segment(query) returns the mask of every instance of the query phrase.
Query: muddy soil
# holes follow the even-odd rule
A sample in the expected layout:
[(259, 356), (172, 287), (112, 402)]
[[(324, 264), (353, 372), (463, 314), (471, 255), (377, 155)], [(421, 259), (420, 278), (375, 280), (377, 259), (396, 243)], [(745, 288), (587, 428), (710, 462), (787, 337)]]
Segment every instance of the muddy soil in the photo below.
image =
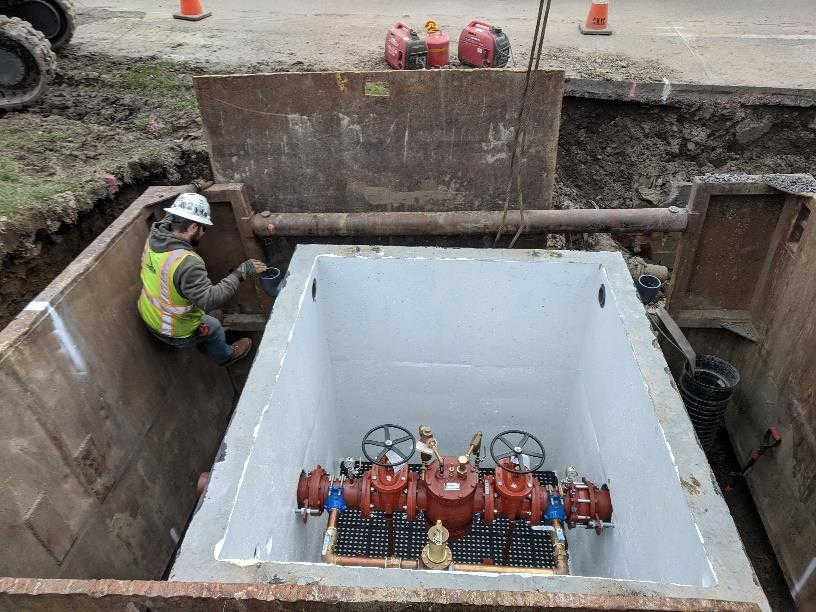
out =
[(209, 162), (192, 89), (191, 74), (203, 70), (149, 59), (127, 62), (69, 52), (60, 55), (58, 73), (44, 100), (23, 112), (7, 113), (0, 118), (0, 325), (4, 326), (149, 184), (176, 184), (210, 176)]
[(710, 103), (681, 107), (657, 106), (611, 101), (564, 98), (558, 155), (557, 188), (555, 206), (612, 208), (664, 205), (669, 201), (673, 184), (709, 173), (816, 173), (816, 109), (766, 106), (743, 107)]

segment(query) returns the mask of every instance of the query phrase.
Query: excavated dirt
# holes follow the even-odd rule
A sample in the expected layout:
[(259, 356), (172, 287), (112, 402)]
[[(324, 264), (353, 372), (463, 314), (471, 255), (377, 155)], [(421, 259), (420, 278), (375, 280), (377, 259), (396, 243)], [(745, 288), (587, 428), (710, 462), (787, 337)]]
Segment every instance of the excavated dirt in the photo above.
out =
[(690, 180), (698, 175), (732, 173), (759, 174), (782, 173), (816, 173), (816, 109), (761, 106), (747, 107), (709, 103), (686, 107), (654, 106), (623, 102), (566, 98), (563, 107), (558, 157), (558, 189), (555, 206), (604, 208), (664, 205), (671, 199), (672, 183)]
[(149, 184), (176, 184), (210, 176), (209, 164), (192, 88), (193, 68), (152, 60), (118, 61), (96, 56), (62, 53), (57, 75), (45, 99), (23, 112), (5, 113), (0, 120), (0, 329), (33, 298)]

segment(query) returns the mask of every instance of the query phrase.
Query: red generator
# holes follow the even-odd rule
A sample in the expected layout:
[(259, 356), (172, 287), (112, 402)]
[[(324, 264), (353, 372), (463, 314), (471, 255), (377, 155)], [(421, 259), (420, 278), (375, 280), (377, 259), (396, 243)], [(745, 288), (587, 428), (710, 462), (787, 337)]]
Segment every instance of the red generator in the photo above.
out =
[(426, 41), (420, 38), (417, 32), (404, 23), (399, 21), (388, 31), (385, 42), (385, 59), (390, 66), (395, 69), (421, 69), (427, 67), (428, 47)]
[(472, 20), (463, 30), (459, 38), (458, 53), (459, 61), (463, 64), (475, 67), (503, 67), (508, 64), (510, 53), (510, 43), (508, 38), (501, 28), (492, 26), (489, 22), (478, 20)]

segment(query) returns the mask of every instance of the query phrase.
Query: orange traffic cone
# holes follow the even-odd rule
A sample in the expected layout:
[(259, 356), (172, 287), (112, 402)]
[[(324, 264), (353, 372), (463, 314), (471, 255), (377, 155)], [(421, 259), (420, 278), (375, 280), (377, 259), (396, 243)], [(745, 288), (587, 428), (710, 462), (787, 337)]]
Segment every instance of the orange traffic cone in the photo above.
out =
[(608, 17), (608, 0), (591, 0), (590, 8), (586, 20), (584, 24), (579, 24), (579, 29), (582, 34), (599, 34), (608, 35), (614, 32), (609, 28)]
[(173, 14), (173, 18), (191, 21), (198, 21), (210, 16), (213, 13), (204, 11), (200, 0), (180, 0), (180, 12)]

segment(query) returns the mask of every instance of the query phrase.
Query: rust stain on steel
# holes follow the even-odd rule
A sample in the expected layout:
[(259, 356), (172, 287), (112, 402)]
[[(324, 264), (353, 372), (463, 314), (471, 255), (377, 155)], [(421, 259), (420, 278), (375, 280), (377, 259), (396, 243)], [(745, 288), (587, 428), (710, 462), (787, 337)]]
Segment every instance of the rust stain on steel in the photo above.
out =
[[(338, 73), (288, 73), (194, 77), (203, 123), (208, 133), (213, 169), (218, 180), (246, 182), (255, 211), (324, 211), (502, 209), (508, 197), (510, 154), (525, 72), (501, 69), (496, 71), (382, 71), (342, 73), (346, 85), (339, 87)], [(531, 208), (550, 208), (554, 178), (563, 85), (563, 71), (537, 71), (531, 81), (526, 118), (526, 145), (518, 152), (516, 166), (522, 176), (523, 201)], [(388, 97), (366, 95), (366, 85), (378, 81), (388, 90)], [(515, 192), (510, 202), (518, 202)]]
[(687, 223), (686, 211), (673, 207), (669, 209), (529, 210), (522, 215), (517, 211), (509, 211), (506, 217), (499, 211), (402, 212), (334, 213), (272, 213), (265, 211), (252, 217), (252, 226), (257, 236), (352, 236), (481, 234), (494, 232), (503, 224), (506, 231), (515, 231), (521, 224), (527, 231), (635, 232), (653, 231), (668, 232), (684, 231)]
[[(811, 222), (795, 232), (804, 208), (816, 209), (816, 198), (778, 192), (759, 181), (749, 184), (714, 184), (690, 198), (690, 228), (682, 237), (675, 268), (675, 283), (668, 306), (697, 352), (721, 356), (739, 369), (741, 378), (726, 416), (726, 426), (738, 457), (746, 457), (756, 448), (767, 426), (774, 425), (783, 437), (782, 447), (768, 453), (746, 474), (756, 506), (762, 518), (789, 587), (800, 586), (793, 596), (800, 609), (816, 608), (816, 577), (801, 583), (812, 561), (816, 528), (812, 520), (816, 491), (816, 385), (813, 373), (816, 368), (816, 325), (812, 307), (816, 299), (816, 225)], [(752, 342), (718, 327), (738, 315), (763, 332)], [(778, 490), (791, 491), (783, 513), (778, 512)]]
[(760, 610), (756, 604), (697, 598), (662, 597), (642, 595), (599, 595), (545, 592), (496, 591), (473, 591), (454, 589), (429, 589), (373, 588), (258, 584), (162, 582), (154, 581), (35, 579), (0, 578), (0, 605), (5, 604), (12, 609), (21, 608), (46, 612), (69, 609), (96, 611), (124, 609), (129, 606), (139, 609), (220, 612), (224, 610), (270, 610), (336, 609), (340, 605), (343, 609), (363, 611), (394, 608), (395, 604), (399, 609), (487, 611), (497, 609), (566, 611), (571, 610), (619, 610), (728, 611), (751, 612)]
[(769, 186), (762, 181), (746, 179), (746, 182), (694, 183), (689, 196), (690, 224), (679, 245), (674, 266), (675, 276), (669, 296), (670, 312), (680, 326), (690, 328), (706, 327), (744, 330), (739, 334), (754, 341), (760, 338), (766, 323), (763, 314), (766, 302), (771, 269), (789, 232), (800, 207), (801, 197), (784, 193)]
[(338, 88), (341, 92), (345, 92), (347, 88), (348, 83), (348, 79), (339, 72), (335, 74), (335, 78)]

